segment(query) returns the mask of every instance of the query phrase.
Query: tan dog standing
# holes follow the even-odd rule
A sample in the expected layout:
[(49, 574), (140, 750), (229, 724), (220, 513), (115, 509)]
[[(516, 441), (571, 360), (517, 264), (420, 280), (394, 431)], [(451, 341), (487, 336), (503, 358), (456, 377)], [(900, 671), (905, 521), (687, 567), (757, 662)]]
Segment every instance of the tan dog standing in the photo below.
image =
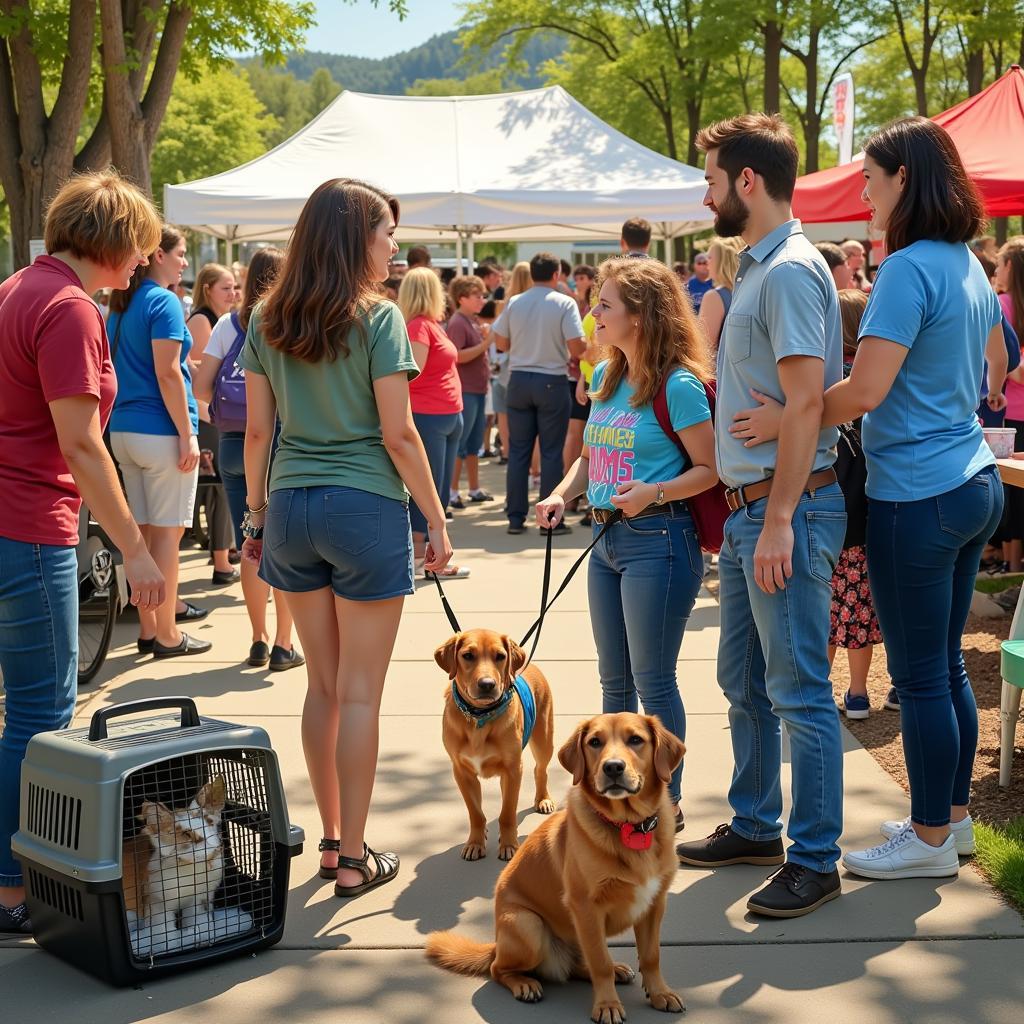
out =
[[(452, 763), (454, 777), (468, 809), (470, 832), (460, 856), (471, 862), (486, 856), (486, 817), (483, 811), (480, 778), (500, 777), (502, 804), (499, 819), (499, 859), (508, 861), (519, 847), (517, 814), (523, 767), (522, 760), (525, 717), (523, 703), (513, 691), (513, 682), (526, 662), (526, 652), (508, 637), (484, 628), (457, 633), (435, 651), (435, 660), (448, 675), (452, 684), (445, 693), (442, 740)], [(529, 744), (535, 763), (535, 810), (546, 815), (555, 809), (547, 787), (547, 768), (553, 753), (553, 709), (550, 689), (542, 671), (533, 663), (522, 672), (535, 704), (536, 718)]]
[(606, 939), (633, 927), (645, 991), (654, 1009), (681, 1013), (684, 1001), (668, 987), (660, 971), (660, 928), (669, 887), (677, 869), (673, 812), (666, 785), (685, 752), (683, 744), (654, 717), (625, 713), (599, 716), (582, 723), (559, 752), (559, 761), (574, 777), (566, 808), (545, 821), (526, 839), (514, 861), (502, 872), (495, 889), (496, 942), (480, 944), (447, 931), (428, 936), (425, 953), (443, 968), (467, 975), (489, 974), (524, 1002), (539, 1002), (544, 992), (537, 976), (551, 980), (590, 978), (594, 993), (591, 1019), (600, 1024), (622, 1024), (626, 1013), (614, 985), (633, 979), (632, 969), (612, 961)]

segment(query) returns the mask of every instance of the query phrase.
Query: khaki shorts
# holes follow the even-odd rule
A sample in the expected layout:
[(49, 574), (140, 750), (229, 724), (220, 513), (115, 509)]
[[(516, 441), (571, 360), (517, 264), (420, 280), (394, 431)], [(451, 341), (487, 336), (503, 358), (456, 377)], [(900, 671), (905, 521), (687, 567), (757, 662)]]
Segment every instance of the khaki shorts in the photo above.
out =
[(192, 525), (198, 478), (198, 466), (189, 473), (183, 473), (178, 469), (179, 445), (177, 436), (153, 435), (129, 432), (112, 432), (110, 436), (112, 449), (122, 474), (130, 510), (137, 524), (161, 527), (188, 527)]

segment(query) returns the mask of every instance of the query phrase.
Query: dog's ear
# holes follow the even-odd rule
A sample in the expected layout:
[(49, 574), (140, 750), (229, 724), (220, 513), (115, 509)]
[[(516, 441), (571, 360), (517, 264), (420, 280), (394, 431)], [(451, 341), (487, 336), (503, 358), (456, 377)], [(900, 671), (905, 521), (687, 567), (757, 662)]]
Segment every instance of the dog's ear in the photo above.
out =
[(523, 648), (508, 636), (504, 634), (502, 641), (508, 656), (508, 668), (510, 681), (517, 676), (526, 663), (527, 655)]
[(456, 675), (456, 658), (459, 644), (462, 637), (462, 633), (457, 633), (435, 650), (434, 657), (436, 662), (448, 675), (452, 680)]
[(578, 785), (582, 780), (586, 770), (586, 763), (583, 745), (589, 720), (579, 724), (573, 734), (560, 749), (558, 753), (558, 759), (563, 768), (573, 776), (573, 784)]
[(685, 750), (683, 742), (665, 728), (656, 716), (648, 716), (647, 721), (652, 733), (654, 748), (653, 762), (655, 770), (660, 780), (664, 783), (668, 783), (673, 773), (682, 761)]

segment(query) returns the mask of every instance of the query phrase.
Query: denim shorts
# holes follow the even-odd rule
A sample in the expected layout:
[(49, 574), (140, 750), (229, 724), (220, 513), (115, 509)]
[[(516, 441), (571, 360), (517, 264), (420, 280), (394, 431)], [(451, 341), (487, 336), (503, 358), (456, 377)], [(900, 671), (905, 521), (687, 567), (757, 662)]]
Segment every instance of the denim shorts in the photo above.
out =
[(413, 552), (408, 503), (342, 485), (277, 489), (269, 495), (259, 576), (271, 586), (287, 593), (309, 592), (330, 586), (338, 597), (360, 601), (382, 600), (413, 593)]
[(503, 415), (507, 414), (507, 384), (498, 378), (494, 378), (491, 382), (491, 389), (490, 393), (492, 402), (493, 412), (497, 415)]

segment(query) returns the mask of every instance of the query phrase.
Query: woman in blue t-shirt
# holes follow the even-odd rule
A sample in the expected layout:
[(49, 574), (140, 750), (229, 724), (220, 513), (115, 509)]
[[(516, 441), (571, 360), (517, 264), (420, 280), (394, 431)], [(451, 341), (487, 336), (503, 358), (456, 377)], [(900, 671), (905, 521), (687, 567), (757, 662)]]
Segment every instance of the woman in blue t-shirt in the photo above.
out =
[(188, 356), (192, 346), (180, 301), (170, 289), (188, 265), (184, 235), (165, 224), (158, 249), (136, 271), (127, 289), (112, 292), (107, 330), (119, 387), (110, 422), (111, 446), (122, 475), (130, 509), (141, 528), (151, 554), (166, 579), (167, 600), (154, 611), (140, 612), (139, 652), (162, 658), (205, 653), (212, 646), (178, 629), (178, 623), (201, 620), (208, 612), (177, 598), (179, 546), (185, 527), (192, 525), (199, 459), (197, 403), (193, 394)]
[[(597, 533), (611, 518), (614, 523), (594, 549), (589, 562), (589, 603), (606, 713), (638, 710), (638, 695), (646, 713), (658, 716), (666, 728), (685, 740), (685, 714), (676, 679), (676, 665), (684, 631), (704, 575), (703, 558), (686, 499), (713, 486), (717, 480), (712, 422), (704, 384), (712, 375), (705, 341), (677, 275), (659, 261), (616, 258), (601, 265), (598, 302), (591, 311), (596, 322), (595, 342), (611, 349), (611, 357), (595, 368), (590, 391), (592, 405), (584, 436), (584, 451), (554, 492), (536, 506), (539, 525), (553, 528), (564, 517), (565, 503), (587, 492)], [(663, 385), (670, 421), (688, 455), (686, 463), (677, 443), (660, 427), (653, 405)], [(680, 766), (670, 779), (669, 794), (676, 807), (676, 829), (681, 830)]]
[[(864, 193), (875, 228), (885, 231), (888, 255), (879, 268), (859, 332), (860, 341), (850, 377), (826, 391), (823, 424), (836, 425), (863, 415), (863, 440), (867, 463), (869, 579), (901, 714), (903, 742), (911, 793), (911, 815), (903, 821), (882, 823), (885, 844), (843, 856), (846, 869), (871, 879), (956, 876), (959, 856), (975, 852), (968, 803), (978, 732), (977, 708), (960, 647), (983, 547), (1000, 520), (1004, 497), (992, 455), (976, 415), (984, 359), (988, 360), (988, 405), (995, 410), (1006, 406), (1002, 390), (1007, 364), (999, 304), (980, 265), (965, 243), (983, 232), (985, 209), (948, 134), (932, 121), (917, 117), (892, 122), (865, 144)], [(755, 443), (772, 438), (774, 410), (739, 414), (733, 431)]]

